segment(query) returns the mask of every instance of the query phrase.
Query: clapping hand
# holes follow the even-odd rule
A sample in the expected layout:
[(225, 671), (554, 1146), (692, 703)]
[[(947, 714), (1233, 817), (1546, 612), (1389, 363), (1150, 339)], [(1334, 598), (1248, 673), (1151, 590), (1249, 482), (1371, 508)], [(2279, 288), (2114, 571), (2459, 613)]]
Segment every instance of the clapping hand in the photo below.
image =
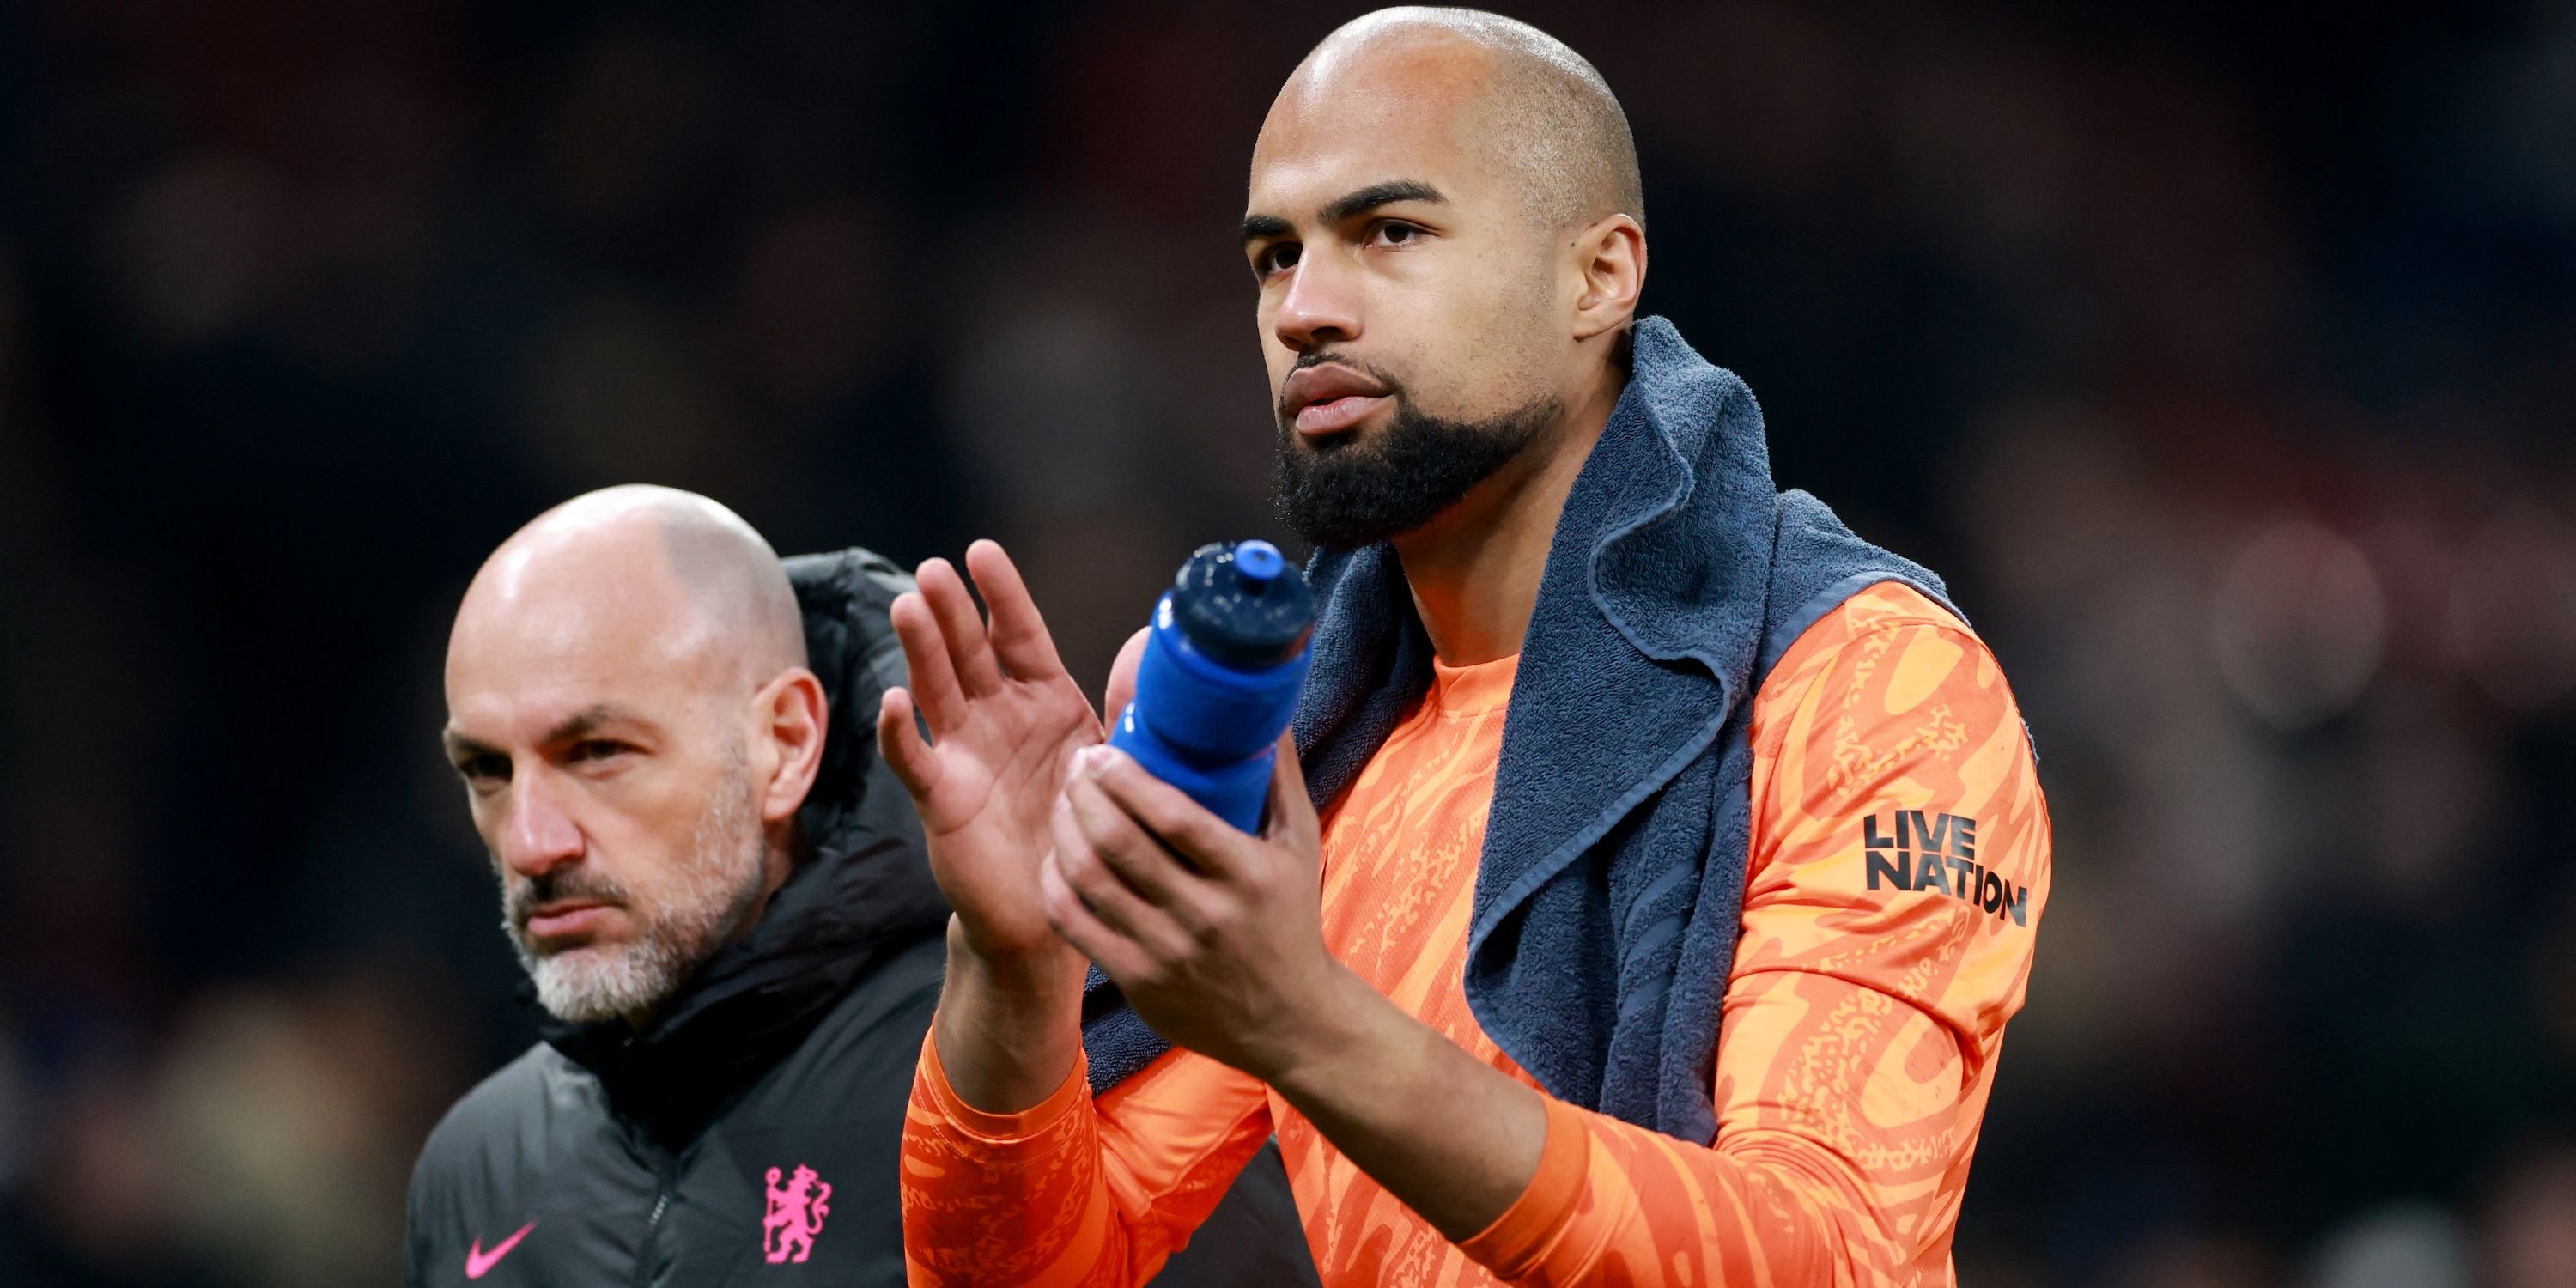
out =
[[(918, 590), (896, 598), (890, 614), (909, 667), (909, 684), (886, 692), (877, 728), (880, 750), (910, 793), (923, 825), (933, 874), (954, 907), (966, 947), (994, 961), (1070, 955), (1051, 927), (1040, 903), (1037, 866), (1051, 844), (1050, 818), (1075, 753), (1102, 741), (1101, 720), (1068, 673), (1019, 573), (999, 544), (985, 539), (971, 545), (964, 559), (991, 610), (989, 622), (979, 613), (956, 569), (944, 560), (927, 560), (917, 572)], [(928, 741), (915, 722), (928, 725)]]

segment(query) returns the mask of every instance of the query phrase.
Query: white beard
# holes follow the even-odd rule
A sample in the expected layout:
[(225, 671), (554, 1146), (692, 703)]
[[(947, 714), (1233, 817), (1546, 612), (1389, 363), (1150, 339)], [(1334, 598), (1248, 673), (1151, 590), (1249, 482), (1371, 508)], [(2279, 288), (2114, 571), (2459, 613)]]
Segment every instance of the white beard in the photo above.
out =
[(628, 900), (624, 908), (639, 922), (636, 938), (620, 944), (592, 943), (541, 956), (528, 947), (505, 891), (504, 929), (535, 986), (540, 1004), (559, 1020), (587, 1024), (651, 1010), (667, 1000), (696, 969), (739, 930), (762, 895), (766, 842), (750, 799), (747, 765), (736, 747), (723, 779), (693, 833), (690, 856), (671, 901), (651, 909)]

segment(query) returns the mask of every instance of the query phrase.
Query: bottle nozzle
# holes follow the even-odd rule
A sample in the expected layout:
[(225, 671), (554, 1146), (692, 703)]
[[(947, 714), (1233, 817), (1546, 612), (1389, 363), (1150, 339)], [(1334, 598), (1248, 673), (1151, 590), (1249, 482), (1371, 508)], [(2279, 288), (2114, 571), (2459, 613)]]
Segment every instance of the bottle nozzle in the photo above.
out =
[(1267, 583), (1277, 578), (1287, 568), (1287, 562), (1281, 552), (1271, 543), (1256, 538), (1240, 542), (1234, 549), (1234, 560), (1238, 573), (1248, 581), (1257, 584)]
[(1179, 630), (1201, 653), (1227, 666), (1250, 669), (1276, 665), (1298, 655), (1313, 625), (1315, 604), (1299, 569), (1271, 542), (1255, 539), (1231, 544), (1216, 543), (1201, 547), (1180, 570), (1167, 602)]

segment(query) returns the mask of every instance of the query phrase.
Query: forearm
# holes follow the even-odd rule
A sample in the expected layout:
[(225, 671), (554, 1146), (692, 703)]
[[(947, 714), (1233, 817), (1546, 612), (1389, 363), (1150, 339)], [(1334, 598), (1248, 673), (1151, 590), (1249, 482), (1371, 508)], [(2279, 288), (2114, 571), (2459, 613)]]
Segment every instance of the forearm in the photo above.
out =
[(1010, 1283), (1032, 1288), (1145, 1283), (1219, 1202), (1239, 1171), (1271, 1134), (1266, 1090), (1251, 1078), (1203, 1057), (1174, 1051), (1095, 1101), (1078, 1060), (1053, 1093), (1022, 1112), (986, 1113), (963, 1103), (947, 1076), (935, 1041), (925, 1042), (906, 1117), (900, 1185), (906, 1252), (916, 1285)]
[(951, 918), (945, 981), (933, 1026), (939, 1058), (959, 1099), (987, 1113), (1014, 1113), (1037, 1105), (1064, 1085), (1081, 1050), (1080, 1009), (1085, 967), (1077, 952), (1062, 946), (1024, 957), (993, 959), (974, 950), (957, 919)]
[(1360, 1168), (1497, 1275), (1524, 1284), (1661, 1284), (1660, 1265), (1675, 1255), (1699, 1268), (1702, 1282), (1858, 1283), (1902, 1255), (1883, 1245), (1884, 1226), (1829, 1150), (1795, 1132), (1749, 1132), (1722, 1148), (1700, 1147), (1558, 1101), (1479, 1060), (1348, 975), (1295, 1022), (1290, 1042), (1299, 1053), (1271, 1074), (1271, 1086)]
[(1327, 1023), (1301, 1030), (1300, 1044), (1313, 1053), (1280, 1071), (1272, 1086), (1355, 1164), (1501, 1278), (1528, 1285), (1661, 1285), (1664, 1264), (1677, 1256), (1699, 1272), (1687, 1282), (1856, 1283), (1891, 1255), (1871, 1237), (1878, 1224), (1832, 1176), (1837, 1162), (1812, 1142), (1779, 1133), (1758, 1133), (1726, 1150), (1691, 1145), (1559, 1101), (1489, 1066), (1371, 992), (1323, 1010)]
[[(1123, 1263), (1123, 1232), (1114, 1227), (1100, 1173), (1098, 1126), (1087, 1089), (1068, 1075), (1055, 1093), (1016, 1113), (985, 1113), (963, 1102), (943, 1070), (936, 1040), (925, 1044), (906, 1115), (899, 1174), (903, 1232), (911, 1282), (919, 1286), (1011, 1282), (1058, 1288), (1091, 1281), (1093, 1272)], [(1089, 1243), (1098, 1253), (1090, 1265), (1062, 1266), (1068, 1246)], [(1047, 1275), (1050, 1266), (1076, 1273)]]
[(1355, 974), (1337, 968), (1336, 985), (1300, 1025), (1294, 1055), (1269, 1075), (1270, 1084), (1348, 1158), (1452, 1241), (1464, 1241), (1491, 1225), (1529, 1186), (1546, 1144), (1548, 1114), (1543, 1094), (1486, 1064), (1389, 1002)]
[(1480, 1257), (1500, 1275), (1525, 1288), (1596, 1285), (1606, 1288), (1659, 1288), (1667, 1284), (1807, 1284), (1836, 1287), (1901, 1281), (1908, 1256), (1888, 1230), (1885, 1217), (1840, 1174), (1849, 1166), (1820, 1142), (1789, 1132), (1754, 1130), (1712, 1147), (1695, 1145), (1602, 1114), (1558, 1105), (1559, 1119), (1585, 1138), (1579, 1178), (1544, 1195), (1532, 1193), (1486, 1242), (1518, 1250), (1514, 1258)]

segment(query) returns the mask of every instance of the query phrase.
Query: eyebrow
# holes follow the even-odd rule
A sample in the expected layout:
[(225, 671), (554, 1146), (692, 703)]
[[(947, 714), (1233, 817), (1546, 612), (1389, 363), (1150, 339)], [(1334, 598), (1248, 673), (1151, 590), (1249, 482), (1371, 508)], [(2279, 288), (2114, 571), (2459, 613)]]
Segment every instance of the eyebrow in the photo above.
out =
[(615, 721), (634, 718), (629, 713), (611, 704), (599, 703), (586, 708), (567, 717), (549, 730), (542, 741), (549, 744), (568, 742), (582, 738), (595, 731), (601, 726)]
[(1330, 202), (1319, 211), (1319, 221), (1328, 225), (1338, 223), (1377, 207), (1406, 201), (1445, 204), (1448, 198), (1430, 184), (1416, 180), (1393, 180), (1365, 187)]
[(1241, 227), (1241, 240), (1246, 243), (1263, 239), (1286, 236), (1293, 231), (1293, 226), (1285, 219), (1275, 215), (1257, 214), (1246, 217)]
[[(1447, 196), (1427, 182), (1406, 179), (1381, 182), (1350, 192), (1324, 205), (1318, 212), (1318, 222), (1328, 225), (1339, 223), (1378, 207), (1399, 202), (1447, 203)], [(1287, 235), (1294, 230), (1289, 221), (1277, 215), (1253, 214), (1242, 221), (1241, 238), (1246, 242)]]
[[(566, 717), (547, 732), (542, 741), (550, 745), (577, 740), (593, 732), (603, 725), (620, 720), (632, 720), (641, 722), (641, 718), (612, 704), (598, 703)], [(451, 758), (475, 755), (502, 754), (498, 747), (458, 733), (452, 729), (442, 730), (442, 742)]]

